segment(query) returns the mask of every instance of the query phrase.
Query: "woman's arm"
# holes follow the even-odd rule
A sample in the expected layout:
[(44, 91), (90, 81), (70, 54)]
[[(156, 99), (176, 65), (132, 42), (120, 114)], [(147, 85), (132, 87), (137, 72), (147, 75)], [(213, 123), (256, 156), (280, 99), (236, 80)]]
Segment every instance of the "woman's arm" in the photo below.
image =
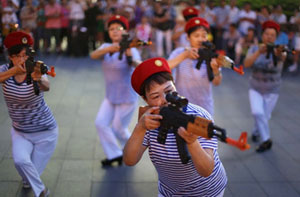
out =
[(200, 176), (206, 177), (210, 176), (213, 171), (214, 167), (214, 163), (213, 150), (211, 149), (203, 149), (201, 145), (197, 139), (199, 137), (187, 131), (182, 127), (181, 126), (178, 130), (179, 135), (186, 141), (188, 150), (190, 154), (195, 167)]
[(98, 49), (94, 51), (90, 54), (90, 57), (93, 59), (98, 59), (100, 58), (107, 53), (113, 53), (119, 51), (120, 49), (119, 45), (115, 43), (116, 44), (113, 44), (110, 46), (100, 49)]
[(49, 80), (45, 77), (41, 77), (40, 80), (37, 81), (40, 89), (44, 91), (49, 91), (50, 89), (50, 84)]
[(213, 82), (212, 80), (213, 85), (217, 86), (221, 84), (222, 80), (222, 74), (220, 70), (220, 65), (221, 67), (222, 62), (218, 62), (217, 59), (213, 58), (211, 61), (211, 65), (214, 77)]
[(179, 65), (181, 62), (188, 58), (192, 59), (196, 59), (199, 58), (198, 51), (196, 48), (186, 48), (184, 51), (175, 57), (171, 59), (168, 60), (168, 63), (170, 67), (170, 69), (172, 69)]
[(34, 67), (34, 72), (32, 73), (31, 74), (32, 79), (38, 83), (39, 87), (42, 91), (49, 91), (50, 89), (50, 84), (48, 79), (46, 78), (48, 77), (43, 77), (40, 70), (41, 70), (39, 65), (38, 65)]
[(260, 46), (259, 44), (259, 49), (252, 54), (247, 55), (244, 61), (244, 65), (247, 69), (247, 67), (251, 67), (256, 60), (259, 56), (261, 54), (266, 52), (267, 50), (267, 46), (265, 44), (261, 44)]
[(22, 74), (26, 72), (26, 70), (21, 66), (13, 66), (13, 67), (7, 70), (8, 71), (0, 72), (0, 83), (2, 83), (8, 79), (9, 78), (18, 74)]
[(137, 124), (134, 129), (132, 134), (126, 144), (123, 151), (123, 160), (126, 165), (131, 166), (132, 166), (138, 163), (147, 147), (143, 145), (143, 141), (146, 131), (140, 124)]
[(152, 130), (157, 128), (161, 125), (160, 124), (159, 120), (163, 117), (154, 113), (160, 108), (156, 107), (153, 107), (149, 109), (141, 116), (132, 134), (126, 144), (123, 151), (123, 160), (125, 164), (130, 166), (134, 165), (138, 163), (147, 147), (146, 148), (143, 144), (144, 137), (147, 130)]

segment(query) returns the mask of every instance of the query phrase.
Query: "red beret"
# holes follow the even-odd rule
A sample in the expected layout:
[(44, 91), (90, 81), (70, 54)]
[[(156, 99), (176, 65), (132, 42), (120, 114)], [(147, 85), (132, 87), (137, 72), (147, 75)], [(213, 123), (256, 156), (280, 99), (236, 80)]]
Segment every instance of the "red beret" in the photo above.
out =
[(195, 18), (192, 18), (186, 23), (185, 28), (185, 32), (188, 32), (189, 30), (190, 29), (197, 26), (202, 26), (208, 29), (209, 29), (209, 25), (207, 21), (203, 18), (197, 17), (193, 17)]
[(127, 19), (123, 16), (119, 15), (115, 15), (111, 17), (110, 17), (108, 21), (108, 24), (110, 24), (110, 22), (115, 21), (117, 21), (123, 24), (128, 31), (129, 27), (129, 23)]
[(131, 79), (131, 83), (134, 90), (140, 95), (141, 95), (140, 88), (144, 81), (152, 75), (156, 73), (163, 72), (167, 72), (171, 73), (171, 71), (168, 63), (164, 58), (156, 57), (157, 58), (153, 58), (146, 60), (137, 66), (132, 75)]
[(194, 15), (198, 16), (199, 12), (195, 7), (189, 7), (185, 8), (182, 12), (183, 16), (187, 16)]
[(277, 34), (280, 30), (280, 28), (279, 24), (276, 23), (276, 22), (269, 20), (267, 21), (265, 21), (262, 25), (262, 29), (265, 30), (267, 28), (274, 28), (277, 32)]
[(4, 41), (4, 43), (5, 47), (9, 49), (10, 48), (16, 45), (23, 45), (21, 44), (27, 45), (25, 44), (32, 46), (33, 44), (33, 38), (28, 34), (24, 32), (20, 31), (15, 31), (17, 32), (13, 32), (7, 35)]

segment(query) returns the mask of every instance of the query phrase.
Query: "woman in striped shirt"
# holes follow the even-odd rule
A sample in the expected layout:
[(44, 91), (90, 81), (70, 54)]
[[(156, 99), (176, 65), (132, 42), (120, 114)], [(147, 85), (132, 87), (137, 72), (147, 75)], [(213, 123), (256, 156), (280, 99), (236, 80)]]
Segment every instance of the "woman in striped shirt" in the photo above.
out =
[(6, 37), (4, 44), (8, 50), (10, 64), (5, 64), (0, 66), (0, 81), (2, 84), (3, 95), (7, 105), (9, 115), (12, 121), (11, 135), (12, 139), (12, 154), (15, 166), (23, 181), (23, 188), (32, 188), (35, 196), (49, 196), (49, 191), (43, 183), (40, 177), (46, 166), (51, 156), (55, 149), (58, 135), (58, 128), (52, 113), (46, 103), (43, 96), (43, 92), (49, 90), (49, 82), (46, 76), (43, 76), (37, 66), (31, 74), (32, 79), (36, 81), (41, 91), (39, 95), (35, 95), (33, 84), (27, 84), (26, 79), (26, 70), (25, 63), (28, 58), (26, 51), (33, 43), (33, 39), (29, 34), (22, 32), (13, 32)]
[[(188, 151), (191, 157), (187, 164), (182, 164), (178, 151), (174, 132), (168, 132), (165, 144), (161, 144), (157, 142), (158, 130), (162, 116), (157, 113), (159, 108), (168, 104), (164, 96), (170, 92), (176, 91), (170, 69), (166, 60), (162, 58), (153, 58), (145, 61), (136, 68), (132, 76), (131, 83), (136, 92), (146, 101), (150, 108), (140, 118), (132, 134), (124, 148), (123, 159), (126, 165), (134, 165), (138, 163), (146, 149), (149, 148), (149, 156), (158, 173), (158, 197), (167, 196), (210, 196), (223, 196), (227, 181), (225, 170), (219, 158), (217, 151), (217, 138), (207, 139), (200, 137), (188, 132), (182, 126), (178, 130), (178, 134), (185, 140)], [(183, 113), (204, 117), (211, 120), (210, 114), (202, 108), (193, 104), (189, 104), (183, 108)]]

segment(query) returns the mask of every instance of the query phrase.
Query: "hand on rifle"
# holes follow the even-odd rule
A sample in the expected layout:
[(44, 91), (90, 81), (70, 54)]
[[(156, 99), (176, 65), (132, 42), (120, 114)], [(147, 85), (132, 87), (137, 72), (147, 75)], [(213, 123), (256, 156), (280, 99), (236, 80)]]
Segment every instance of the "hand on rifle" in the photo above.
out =
[(120, 47), (118, 43), (113, 43), (112, 45), (108, 47), (109, 52), (112, 53), (118, 52), (120, 49)]
[(125, 55), (128, 56), (132, 56), (132, 53), (130, 48), (127, 48), (125, 52)]
[(214, 73), (219, 72), (219, 68), (222, 67), (223, 62), (221, 62), (223, 61), (217, 58), (212, 58), (211, 61), (210, 65)]
[(185, 50), (186, 56), (187, 58), (194, 59), (198, 59), (199, 58), (198, 49), (196, 48), (187, 47)]
[(161, 114), (160, 116), (159, 113), (159, 107), (151, 107), (141, 116), (138, 122), (139, 125), (143, 128), (147, 130), (152, 130), (158, 128), (160, 125), (160, 121), (162, 118)]
[(275, 48), (275, 53), (274, 51), (275, 55), (276, 56), (282, 60), (285, 59), (286, 55), (284, 52), (285, 52), (285, 46), (283, 45), (279, 45), (279, 46)]
[(267, 45), (262, 43), (262, 44), (259, 45), (259, 50), (258, 50), (260, 54), (263, 54), (267, 52)]
[(199, 137), (191, 132), (189, 132), (183, 127), (179, 127), (178, 130), (178, 134), (184, 139), (187, 144), (191, 144), (195, 142), (197, 139)]
[(41, 75), (42, 77), (41, 69), (39, 64), (38, 63), (35, 67), (34, 65), (34, 70), (31, 74), (32, 79), (35, 81), (41, 81)]
[(15, 69), (14, 70), (15, 75), (23, 74), (26, 73), (25, 65), (18, 65), (16, 66), (15, 66), (11, 69)]

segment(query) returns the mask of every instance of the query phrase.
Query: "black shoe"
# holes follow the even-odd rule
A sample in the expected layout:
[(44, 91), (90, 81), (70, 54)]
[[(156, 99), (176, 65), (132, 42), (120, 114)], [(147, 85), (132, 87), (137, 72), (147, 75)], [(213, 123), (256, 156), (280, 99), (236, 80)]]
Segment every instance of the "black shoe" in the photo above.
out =
[(253, 142), (258, 142), (259, 138), (259, 135), (255, 135), (253, 134), (252, 133), (251, 138)]
[(101, 161), (103, 167), (110, 166), (113, 164), (111, 163), (118, 162), (119, 167), (121, 164), (122, 166), (122, 162), (123, 156), (120, 156), (115, 158), (108, 160), (110, 159), (105, 159)]
[(31, 187), (31, 185), (27, 182), (23, 180), (22, 183), (24, 184), (22, 185), (23, 189), (30, 189)]
[(260, 153), (265, 151), (271, 149), (272, 145), (272, 141), (270, 139), (266, 141), (261, 144), (256, 148), (256, 152)]
[(49, 197), (50, 195), (50, 190), (47, 188), (45, 188), (44, 191), (41, 192), (39, 196), (40, 197)]

